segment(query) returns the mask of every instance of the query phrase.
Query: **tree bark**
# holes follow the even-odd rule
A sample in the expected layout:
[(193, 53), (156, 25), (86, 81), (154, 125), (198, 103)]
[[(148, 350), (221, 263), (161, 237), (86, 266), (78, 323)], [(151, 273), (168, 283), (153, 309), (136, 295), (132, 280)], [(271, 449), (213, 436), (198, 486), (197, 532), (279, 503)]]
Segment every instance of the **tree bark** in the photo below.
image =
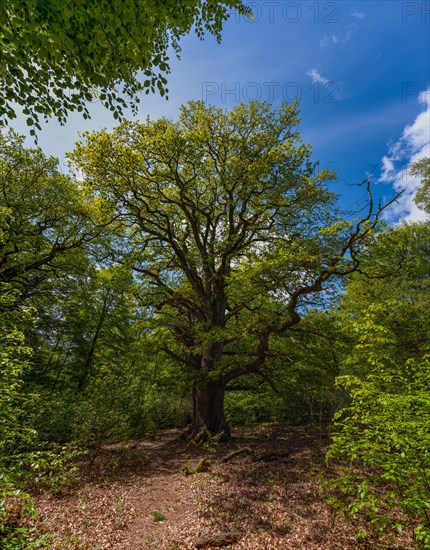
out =
[(193, 386), (193, 422), (187, 435), (192, 438), (205, 431), (212, 435), (222, 435), (222, 440), (226, 441), (230, 439), (230, 430), (224, 415), (224, 406), (225, 384), (222, 379), (211, 379), (213, 380), (196, 381)]
[(105, 321), (105, 319), (109, 310), (111, 301), (108, 295), (104, 298), (100, 315), (95, 331), (91, 340), (90, 347), (82, 369), (82, 373), (79, 379), (78, 384), (77, 391), (78, 393), (82, 391), (87, 382), (92, 364), (94, 358), (96, 345)]

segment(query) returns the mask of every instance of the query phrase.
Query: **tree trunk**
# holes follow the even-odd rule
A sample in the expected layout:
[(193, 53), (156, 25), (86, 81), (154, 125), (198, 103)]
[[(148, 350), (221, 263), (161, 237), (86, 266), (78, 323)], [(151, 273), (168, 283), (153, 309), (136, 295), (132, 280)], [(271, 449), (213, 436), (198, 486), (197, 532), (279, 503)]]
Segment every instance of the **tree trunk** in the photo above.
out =
[(230, 439), (230, 430), (224, 415), (224, 406), (225, 384), (223, 380), (217, 379), (200, 382), (195, 382), (193, 386), (193, 422), (187, 435), (192, 438), (205, 431), (212, 435), (222, 435), (222, 440), (226, 441)]
[(106, 296), (103, 301), (102, 308), (95, 332), (91, 340), (90, 347), (86, 358), (83, 366), (82, 373), (79, 379), (78, 384), (77, 391), (78, 393), (82, 391), (87, 382), (92, 365), (95, 353), (96, 345), (102, 329), (111, 303), (108, 296)]

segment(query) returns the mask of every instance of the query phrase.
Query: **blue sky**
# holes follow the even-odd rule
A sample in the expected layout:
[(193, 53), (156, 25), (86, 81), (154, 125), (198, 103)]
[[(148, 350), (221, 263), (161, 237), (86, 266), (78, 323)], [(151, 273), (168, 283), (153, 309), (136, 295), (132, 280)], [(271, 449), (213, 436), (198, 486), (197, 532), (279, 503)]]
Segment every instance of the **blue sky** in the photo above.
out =
[[(301, 98), (302, 118), (301, 131), (304, 139), (312, 145), (315, 160), (338, 171), (339, 179), (333, 189), (342, 195), (342, 204), (352, 210), (358, 198), (358, 188), (348, 185), (360, 182), (368, 172), (376, 170), (374, 177), (377, 196), (391, 196), (394, 189), (407, 188), (404, 198), (388, 214), (389, 220), (408, 219), (424, 219), (412, 201), (417, 182), (404, 170), (411, 161), (430, 154), (430, 1), (370, 0), (308, 1), (262, 0), (247, 2), (255, 12), (253, 22), (235, 13), (225, 25), (221, 46), (209, 35), (203, 43), (191, 35), (183, 39), (181, 60), (172, 60), (172, 70), (169, 80), (169, 100), (154, 96), (144, 96), (139, 114), (140, 118), (166, 116), (176, 118), (179, 106), (191, 99), (203, 99), (213, 104), (229, 108), (242, 101), (257, 98), (279, 104), (282, 99), (291, 100), (296, 94)], [(79, 132), (103, 127), (112, 128), (117, 122), (97, 103), (91, 106), (92, 119), (88, 122), (73, 114), (66, 126), (61, 128), (54, 120), (45, 126), (39, 137), (39, 143), (46, 152), (58, 156), (63, 165), (65, 152), (72, 149)], [(13, 125), (20, 133), (26, 133), (25, 123), (20, 119)]]

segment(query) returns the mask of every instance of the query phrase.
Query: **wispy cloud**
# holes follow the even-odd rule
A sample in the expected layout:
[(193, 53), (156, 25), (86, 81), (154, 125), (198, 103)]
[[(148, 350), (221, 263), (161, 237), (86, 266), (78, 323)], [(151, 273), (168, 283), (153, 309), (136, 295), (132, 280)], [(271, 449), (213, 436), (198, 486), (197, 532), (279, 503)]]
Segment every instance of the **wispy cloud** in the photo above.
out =
[(406, 126), (399, 140), (390, 147), (388, 153), (382, 159), (382, 173), (378, 181), (391, 184), (396, 192), (404, 191), (397, 204), (392, 205), (387, 211), (386, 216), (391, 222), (400, 219), (407, 221), (423, 221), (427, 215), (415, 204), (414, 199), (417, 189), (420, 184), (420, 178), (410, 174), (410, 168), (412, 164), (425, 157), (430, 157), (430, 89), (420, 94), (419, 101), (425, 107), (412, 124)]
[(314, 68), (306, 72), (306, 74), (312, 79), (312, 84), (318, 83), (323, 85), (327, 85), (329, 83), (329, 79), (328, 79), (322, 75), (320, 73), (316, 68)]
[(357, 25), (355, 23), (351, 23), (345, 30), (343, 35), (333, 35), (335, 34), (328, 35), (324, 35), (319, 44), (320, 48), (324, 48), (339, 44), (340, 45), (349, 42), (352, 38), (357, 29)]
[(358, 19), (363, 19), (365, 18), (367, 14), (365, 12), (353, 10), (351, 12), (351, 16)]
[(324, 35), (320, 42), (320, 47), (327, 47), (333, 44), (337, 44), (339, 42), (339, 38), (335, 35)]

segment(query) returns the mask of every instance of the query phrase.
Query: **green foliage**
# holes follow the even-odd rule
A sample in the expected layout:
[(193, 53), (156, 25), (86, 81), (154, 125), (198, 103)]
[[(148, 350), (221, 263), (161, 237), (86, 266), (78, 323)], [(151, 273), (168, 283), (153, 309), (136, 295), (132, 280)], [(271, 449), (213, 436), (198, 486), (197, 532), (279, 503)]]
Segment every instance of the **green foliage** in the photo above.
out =
[(22, 393), (23, 378), (24, 372), (29, 366), (31, 351), (25, 344), (23, 330), (24, 326), (32, 322), (32, 311), (26, 307), (15, 308), (19, 295), (9, 284), (0, 283), (0, 456), (9, 455), (28, 445), (34, 440), (35, 434), (31, 426), (30, 399), (25, 399)]
[(51, 534), (42, 535), (33, 527), (23, 526), (23, 520), (37, 518), (37, 511), (31, 498), (27, 488), (38, 489), (44, 488), (55, 492), (59, 491), (76, 480), (78, 468), (75, 464), (76, 459), (85, 453), (74, 446), (66, 446), (62, 447), (52, 446), (51, 449), (45, 447), (40, 450), (29, 450), (24, 453), (0, 457), (0, 542), (1, 548), (21, 548), (25, 549), (30, 548), (50, 547)]
[(57, 159), (45, 156), (39, 148), (28, 149), (24, 147), (24, 138), (11, 131), (5, 136), (0, 133), (0, 283), (11, 283), (25, 294), (33, 291), (50, 274), (60, 275), (72, 271), (71, 266), (82, 262), (81, 253), (83, 245), (90, 242), (99, 232), (89, 222), (84, 198), (77, 185), (68, 177), (60, 173)]
[[(344, 336), (332, 311), (322, 311), (314, 309), (307, 312), (303, 317), (300, 326), (272, 340), (272, 348), (266, 363), (267, 380), (248, 377), (241, 391), (226, 392), (226, 414), (233, 425), (251, 425), (261, 422), (274, 422), (293, 425), (313, 425), (326, 426), (331, 423), (334, 412), (343, 404), (345, 392), (335, 387), (335, 379), (339, 374), (339, 361), (343, 351)], [(240, 384), (236, 384), (236, 390), (240, 390)]]
[(26, 487), (46, 486), (53, 490), (58, 490), (73, 480), (77, 469), (70, 464), (80, 453), (74, 448), (69, 447), (48, 449), (42, 445), (34, 428), (34, 409), (37, 404), (37, 396), (24, 391), (24, 377), (31, 365), (31, 351), (26, 345), (23, 331), (32, 324), (34, 311), (19, 304), (20, 300), (17, 292), (10, 284), (0, 283), (0, 455), (0, 544), (2, 548), (31, 548), (42, 547), (47, 538), (38, 534), (35, 530), (20, 526), (23, 518), (35, 518), (37, 514)]
[(82, 396), (77, 396), (74, 416), (73, 420), (74, 438), (86, 446), (98, 446), (102, 443), (130, 439), (132, 435), (140, 435), (148, 430), (150, 422), (145, 413), (145, 394), (138, 373), (133, 373), (129, 371), (121, 371), (111, 365), (98, 368), (97, 374), (93, 376)]
[(42, 534), (35, 528), (24, 528), (17, 528), (10, 532), (5, 531), (1, 535), (0, 541), (1, 541), (3, 550), (30, 550), (38, 548), (52, 548), (51, 543), (54, 537), (48, 533)]
[[(430, 411), (429, 224), (409, 224), (375, 232), (380, 211), (371, 213), (357, 224), (342, 220), (324, 183), (333, 175), (318, 171), (297, 131), (298, 105), (283, 105), (277, 114), (270, 105), (252, 102), (227, 112), (192, 101), (177, 122), (148, 120), (145, 124), (124, 123), (111, 134), (103, 131), (86, 136), (70, 157), (86, 178), (79, 182), (59, 173), (56, 159), (47, 159), (39, 149), (24, 149), (23, 140), (12, 133), (0, 138), (0, 508), (2, 548), (29, 548), (49, 545), (49, 539), (22, 527), (24, 517), (35, 517), (29, 489), (46, 487), (57, 492), (74, 479), (79, 452), (74, 445), (57, 445), (74, 440), (97, 451), (103, 443), (138, 437), (159, 428), (180, 426), (191, 420), (192, 410), (202, 417), (218, 397), (214, 388), (226, 388), (225, 415), (232, 424), (249, 425), (260, 421), (323, 424), (329, 422), (334, 410), (336, 435), (328, 456), (341, 465), (330, 489), (332, 502), (353, 514), (366, 514), (369, 527), (377, 532), (413, 526), (418, 542), (430, 548), (429, 507), (430, 434), (427, 425)], [(212, 451), (228, 434), (227, 423), (217, 429), (199, 429), (195, 434)], [(327, 310), (338, 288), (331, 280), (354, 269), (338, 307)], [(200, 405), (195, 396), (206, 383), (207, 397)]]
[(202, 38), (206, 30), (220, 39), (223, 22), (229, 17), (229, 10), (238, 10), (244, 13), (251, 13), (239, 0), (166, 0), (160, 2), (137, 0), (118, 1), (100, 0), (93, 2), (78, 0), (57, 2), (44, 0), (11, 0), (0, 7), (0, 78), (2, 82), (0, 94), (0, 120), (6, 121), (16, 117), (13, 101), (22, 107), (29, 126), (41, 130), (40, 118), (54, 116), (64, 125), (69, 112), (82, 112), (85, 119), (89, 117), (86, 102), (96, 99), (113, 112), (115, 118), (121, 117), (128, 102), (135, 111), (141, 92), (159, 92), (162, 96), (167, 93), (166, 76), (170, 71), (168, 53), (170, 44), (179, 53), (179, 40), (194, 27), (198, 36)]
[(32, 426), (30, 408), (30, 402), (22, 393), (23, 377), (24, 371), (28, 368), (31, 355), (30, 349), (25, 345), (23, 327), (33, 319), (29, 309), (15, 307), (19, 297), (17, 291), (8, 284), (1, 282), (0, 287), (0, 540), (6, 537), (9, 532), (14, 529), (14, 522), (26, 516), (34, 516), (35, 512), (33, 504), (28, 494), (22, 489), (20, 480), (25, 470), (16, 461), (16, 455), (35, 444), (36, 433)]
[(233, 426), (240, 426), (249, 427), (261, 422), (278, 421), (278, 411), (277, 407), (280, 403), (280, 399), (273, 395), (273, 388), (261, 387), (258, 389), (254, 388), (249, 391), (227, 391), (225, 398), (225, 411), (228, 422)]
[(84, 176), (83, 185), (96, 207), (96, 223), (109, 225), (117, 237), (115, 258), (134, 271), (142, 288), (143, 303), (162, 328), (172, 335), (163, 342), (162, 349), (188, 372), (196, 390), (193, 395), (202, 397), (218, 379), (220, 388), (244, 374), (263, 374), (269, 350), (276, 337), (301, 321), (299, 313), (309, 306), (310, 296), (330, 287), (330, 279), (354, 267), (346, 257), (348, 249), (353, 248), (355, 258), (377, 222), (379, 212), (371, 212), (358, 224), (344, 220), (336, 209), (334, 196), (325, 185), (334, 175), (318, 168), (310, 159), (310, 147), (301, 140), (298, 130), (298, 105), (284, 103), (277, 112), (267, 103), (251, 102), (228, 111), (193, 101), (183, 107), (178, 121), (148, 119), (144, 124), (125, 122), (112, 133), (104, 131), (87, 134), (69, 157), (73, 165)]
[(412, 165), (411, 171), (412, 175), (418, 176), (422, 179), (421, 187), (417, 191), (415, 198), (416, 204), (430, 215), (430, 158), (423, 158)]
[(41, 403), (37, 388), (27, 382), (34, 368), (34, 351), (28, 336), (36, 330), (38, 314), (34, 306), (38, 305), (34, 297), (51, 277), (72, 273), (81, 262), (83, 243), (91, 240), (84, 212), (85, 208), (78, 189), (69, 178), (59, 173), (57, 160), (44, 156), (41, 149), (24, 149), (23, 140), (11, 131), (7, 136), (0, 135), (1, 152), (0, 157), (0, 408), (0, 535), (2, 548), (31, 548), (42, 547), (46, 541), (37, 531), (23, 526), (22, 519), (37, 516), (28, 489), (44, 486), (56, 491), (75, 478), (76, 469), (72, 464), (79, 453), (75, 448), (46, 447), (36, 428), (36, 419)]
[(158, 511), (154, 511), (153, 514), (153, 518), (155, 522), (160, 522), (165, 520), (166, 519), (164, 514), (162, 512)]
[(354, 515), (363, 514), (367, 517), (369, 528), (379, 534), (388, 529), (401, 529), (411, 525), (415, 530), (416, 538), (424, 548), (430, 548), (430, 516), (429, 512), (430, 492), (430, 431), (428, 425), (430, 414), (430, 359), (429, 282), (430, 256), (427, 223), (397, 226), (381, 234), (369, 251), (369, 262), (362, 265), (368, 274), (378, 277), (385, 272), (385, 278), (367, 279), (355, 277), (348, 286), (340, 318), (349, 341), (349, 349), (340, 364), (344, 374), (338, 380), (338, 385), (349, 393), (350, 403), (335, 415), (335, 436), (327, 457), (345, 466), (338, 468), (337, 477), (331, 481), (331, 502)]
[(181, 418), (186, 412), (186, 401), (183, 396), (184, 389), (180, 379), (172, 377), (172, 361), (165, 358), (160, 352), (161, 332), (155, 333), (150, 319), (141, 314), (137, 297), (138, 290), (126, 268), (111, 267), (103, 269), (88, 269), (82, 274), (46, 282), (32, 302), (37, 305), (38, 313), (35, 329), (27, 334), (34, 351), (34, 364), (26, 379), (26, 391), (36, 390), (42, 397), (36, 410), (35, 427), (46, 440), (62, 442), (77, 438), (84, 445), (97, 446), (105, 442), (137, 437), (158, 427), (172, 427), (181, 423)]
[[(430, 490), (430, 433), (428, 427), (428, 420), (430, 413), (430, 358), (426, 357), (421, 363), (411, 360), (401, 369), (395, 368), (387, 361), (363, 380), (353, 377), (341, 377), (338, 383), (350, 391), (351, 404), (335, 416), (336, 435), (327, 457), (341, 460), (350, 464), (346, 474), (331, 484), (353, 498), (347, 506), (347, 511), (353, 515), (363, 511), (370, 519), (369, 525), (384, 531), (387, 527), (401, 528), (411, 524), (415, 527), (418, 540), (430, 542), (430, 530), (429, 512)], [(398, 510), (404, 515), (399, 519)]]

